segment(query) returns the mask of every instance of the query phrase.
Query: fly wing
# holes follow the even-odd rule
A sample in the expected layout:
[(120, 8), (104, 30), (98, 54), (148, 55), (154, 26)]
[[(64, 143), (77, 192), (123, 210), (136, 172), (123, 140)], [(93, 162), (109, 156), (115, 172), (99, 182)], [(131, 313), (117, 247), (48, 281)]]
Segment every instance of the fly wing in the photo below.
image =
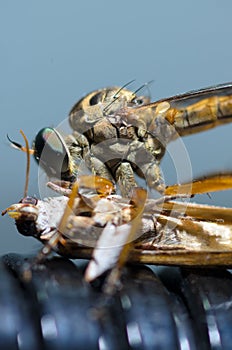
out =
[[(153, 213), (156, 221), (156, 230), (153, 236), (146, 240), (138, 242), (138, 246), (141, 251), (140, 261), (158, 264), (185, 265), (216, 265), (232, 265), (232, 208), (219, 207), (207, 205), (174, 201), (167, 201), (155, 205), (155, 200), (148, 200), (145, 208), (145, 212)], [(209, 176), (197, 179), (192, 182), (167, 187), (165, 191), (165, 196), (177, 196), (183, 194), (193, 195), (199, 193), (204, 193), (228, 189), (232, 189), (232, 174), (230, 172), (222, 174), (213, 174)]]
[(182, 202), (171, 201), (163, 204), (162, 210), (168, 215), (174, 215), (174, 213), (178, 213), (178, 215), (185, 213), (185, 217), (191, 217), (200, 220), (225, 224), (231, 224), (232, 220), (232, 208), (214, 206), (192, 203), (187, 204)]
[(129, 253), (132, 248), (133, 242), (142, 223), (141, 219), (143, 212), (147, 194), (146, 191), (140, 188), (135, 188), (132, 193), (131, 202), (134, 206), (130, 211), (130, 219), (127, 223), (120, 225), (113, 223), (113, 219), (108, 222), (96, 244), (94, 249), (92, 258), (87, 268), (85, 275), (85, 280), (92, 281), (106, 271), (114, 267), (119, 272), (121, 268), (127, 261)]
[[(85, 239), (93, 238), (92, 244), (88, 245), (88, 254), (94, 249), (93, 258), (87, 273), (86, 279), (91, 280), (104, 271), (117, 263), (126, 261), (129, 253), (129, 261), (145, 263), (169, 265), (219, 266), (218, 265), (228, 266), (232, 265), (232, 208), (226, 208), (170, 201), (171, 197), (166, 197), (169, 201), (158, 202), (154, 200), (147, 200), (144, 190), (137, 188), (129, 205), (123, 201), (114, 202), (103, 197), (95, 206), (95, 214), (91, 217), (79, 215), (70, 215), (69, 210), (76, 207), (71, 203), (75, 198), (75, 191), (73, 191), (66, 214), (73, 218), (74, 222), (70, 230), (70, 222), (68, 222), (68, 233), (66, 237), (77, 243), (86, 245)], [(226, 181), (226, 187), (231, 188), (231, 177), (228, 172), (227, 176), (213, 175), (214, 182), (208, 179), (196, 180), (194, 193), (198, 193), (198, 185), (201, 193), (207, 192), (212, 189), (212, 185), (216, 180), (217, 186), (222, 187)], [(154, 223), (153, 227), (148, 230), (131, 246), (125, 243), (133, 241), (141, 225), (144, 225), (152, 218)], [(87, 203), (78, 206), (78, 210), (91, 211)], [(67, 226), (67, 220), (60, 224), (59, 231), (65, 230)], [(110, 246), (111, 251), (107, 251), (100, 248)], [(125, 215), (129, 210), (129, 217), (125, 220)], [(80, 242), (82, 236), (77, 233), (83, 233), (84, 240)], [(119, 224), (124, 219), (124, 225)], [(95, 229), (100, 229), (97, 235)], [(84, 250), (79, 245), (80, 251)]]
[(91, 281), (101, 275), (106, 271), (110, 269), (115, 266), (118, 260), (121, 251), (124, 245), (128, 243), (128, 237), (130, 233), (131, 228), (131, 224), (126, 224), (121, 226), (117, 226), (110, 222), (109, 222), (104, 229), (100, 237), (97, 241), (96, 245), (93, 252), (92, 258), (89, 264), (85, 273), (85, 281)]
[(173, 107), (181, 109), (197, 102), (199, 102), (199, 100), (206, 99), (215, 96), (228, 96), (232, 95), (232, 82), (228, 82), (228, 83), (219, 84), (214, 86), (211, 86), (206, 88), (194, 90), (181, 94), (175, 95), (171, 97), (159, 100), (155, 103), (159, 103), (165, 101), (169, 102), (171, 105)]
[(164, 203), (162, 211), (154, 215), (157, 222), (155, 233), (144, 239), (139, 240), (131, 253), (131, 260), (134, 261), (152, 264), (194, 266), (232, 266), (232, 208), (225, 208), (193, 204), (187, 204), (173, 202), (171, 203)]

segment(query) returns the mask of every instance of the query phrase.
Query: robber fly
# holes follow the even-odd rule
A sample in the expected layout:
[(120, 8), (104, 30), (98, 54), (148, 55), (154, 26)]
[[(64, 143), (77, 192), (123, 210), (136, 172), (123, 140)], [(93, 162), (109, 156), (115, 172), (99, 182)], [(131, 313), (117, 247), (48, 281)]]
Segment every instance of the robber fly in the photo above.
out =
[[(232, 188), (232, 173), (226, 173), (213, 175), (180, 185), (166, 186), (163, 195), (158, 199), (148, 199), (146, 190), (136, 187), (133, 190), (130, 198), (113, 194), (114, 184), (107, 179), (92, 175), (80, 176), (74, 183), (71, 190), (64, 181), (49, 183), (50, 187), (62, 196), (39, 200), (33, 197), (28, 197), (26, 189), (22, 200), (3, 211), (3, 215), (7, 213), (15, 220), (19, 232), (27, 236), (33, 236), (42, 242), (44, 246), (37, 258), (38, 262), (53, 250), (62, 255), (73, 258), (87, 258), (91, 260), (86, 271), (85, 279), (89, 282), (112, 267), (114, 271), (119, 271), (126, 261), (151, 264), (193, 266), (232, 266), (232, 208), (227, 208), (182, 202), (177, 199), (192, 195), (230, 189)], [(29, 160), (29, 146), (26, 142), (27, 155)]]
[[(133, 92), (126, 89), (126, 87), (113, 87), (94, 91), (83, 98), (74, 105), (69, 114), (69, 122), (73, 130), (72, 134), (64, 137), (55, 129), (47, 127), (42, 129), (35, 138), (31, 152), (48, 175), (53, 178), (74, 182), (78, 175), (80, 162), (84, 160), (86, 166), (94, 174), (105, 178), (119, 185), (122, 196), (127, 196), (137, 184), (134, 175), (134, 173), (145, 179), (149, 188), (155, 189), (161, 193), (165, 193), (165, 185), (160, 169), (160, 162), (164, 155), (167, 144), (176, 138), (202, 131), (230, 122), (232, 118), (232, 83), (228, 83), (171, 97), (151, 103), (148, 97), (136, 96), (140, 89)], [(17, 148), (24, 149), (21, 145), (14, 143)]]

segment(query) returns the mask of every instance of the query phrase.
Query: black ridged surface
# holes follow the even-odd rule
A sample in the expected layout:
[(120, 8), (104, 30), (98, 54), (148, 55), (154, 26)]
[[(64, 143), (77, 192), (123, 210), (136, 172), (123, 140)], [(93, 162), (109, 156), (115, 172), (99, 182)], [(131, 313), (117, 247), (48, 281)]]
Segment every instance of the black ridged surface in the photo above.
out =
[(158, 270), (157, 275), (147, 266), (130, 266), (124, 269), (121, 281), (121, 287), (115, 295), (107, 296), (101, 290), (102, 279), (91, 285), (83, 282), (83, 271), (85, 267), (85, 262), (74, 263), (62, 258), (54, 258), (33, 269), (31, 278), (27, 280), (21, 275), (27, 259), (23, 256), (8, 254), (1, 258), (0, 271), (0, 349), (54, 349), (58, 350), (77, 349), (166, 349), (194, 350), (199, 349), (232, 349), (232, 318), (231, 305), (232, 287), (231, 274), (225, 270), (200, 270), (169, 268)]
[(192, 271), (190, 270), (183, 270), (182, 274), (183, 278), (182, 283), (182, 291), (195, 325), (196, 337), (202, 349), (206, 349), (210, 348), (227, 350), (232, 349), (232, 284), (232, 280), (230, 272), (223, 270), (215, 270)]

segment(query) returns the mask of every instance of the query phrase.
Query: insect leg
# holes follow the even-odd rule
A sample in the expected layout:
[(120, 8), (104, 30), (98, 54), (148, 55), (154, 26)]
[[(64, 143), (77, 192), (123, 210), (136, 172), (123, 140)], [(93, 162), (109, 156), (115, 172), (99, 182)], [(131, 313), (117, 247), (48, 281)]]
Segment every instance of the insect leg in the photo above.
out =
[(134, 167), (135, 171), (140, 177), (145, 178), (148, 186), (156, 190), (161, 193), (163, 193), (165, 188), (163, 178), (159, 164), (159, 157), (156, 158), (154, 155), (154, 150), (148, 149), (147, 145), (137, 140), (130, 143), (128, 154), (126, 157)]
[(128, 162), (122, 162), (118, 167), (115, 173), (117, 183), (118, 183), (121, 193), (122, 196), (124, 197), (128, 197), (128, 194), (130, 194), (133, 188), (138, 186), (137, 185), (137, 184), (134, 177), (134, 173), (130, 163)]
[(89, 149), (89, 144), (87, 138), (83, 135), (76, 131), (74, 131), (72, 135), (67, 136), (65, 139), (65, 143), (69, 151), (70, 155), (70, 165), (71, 171), (75, 176), (79, 175), (80, 171), (82, 170), (80, 167), (85, 156), (88, 153)]
[(96, 157), (90, 152), (88, 152), (88, 153), (85, 157), (85, 161), (87, 166), (91, 171), (93, 174), (101, 177), (111, 181), (113, 183), (114, 183), (114, 179), (113, 179), (112, 175), (105, 164), (100, 159)]
[(158, 162), (153, 162), (149, 164), (144, 164), (141, 168), (144, 172), (147, 183), (149, 187), (156, 190), (160, 193), (164, 193), (165, 187), (164, 181), (159, 164), (156, 163)]
[(210, 192), (217, 191), (227, 190), (232, 188), (232, 172), (227, 172), (229, 173), (219, 174), (214, 174), (200, 178), (197, 179), (191, 182), (190, 182), (183, 184), (178, 184), (171, 186), (167, 186), (165, 190), (165, 195), (174, 195), (178, 193), (179, 194), (198, 194)]

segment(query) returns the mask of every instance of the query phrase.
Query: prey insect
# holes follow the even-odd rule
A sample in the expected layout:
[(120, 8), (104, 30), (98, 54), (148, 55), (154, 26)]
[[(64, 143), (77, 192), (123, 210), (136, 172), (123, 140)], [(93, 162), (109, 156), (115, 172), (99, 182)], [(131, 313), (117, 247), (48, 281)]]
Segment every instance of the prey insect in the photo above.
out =
[(38, 257), (38, 261), (45, 257), (52, 250), (71, 258), (84, 258), (91, 259), (85, 275), (86, 280), (91, 281), (108, 269), (119, 271), (126, 261), (139, 263), (186, 266), (232, 266), (232, 208), (228, 208), (196, 204), (177, 200), (192, 195), (214, 191), (232, 189), (232, 173), (224, 173), (210, 176), (180, 185), (167, 186), (164, 191), (164, 195), (157, 199), (149, 199), (145, 190), (141, 188), (135, 187), (130, 198), (112, 194), (114, 187), (112, 183), (107, 179), (92, 175), (82, 176), (77, 179), (71, 189), (63, 186), (64, 182), (50, 183), (49, 186), (63, 195), (56, 197), (40, 200), (27, 196), (18, 203), (10, 206), (2, 214), (8, 213), (15, 220), (19, 232), (25, 235), (33, 236), (43, 243), (44, 247)]
[[(94, 174), (105, 178), (117, 184), (121, 191), (122, 196), (127, 196), (137, 184), (135, 178), (135, 174), (145, 179), (149, 188), (155, 189), (161, 193), (165, 193), (165, 185), (160, 169), (160, 162), (164, 156), (167, 144), (176, 138), (206, 130), (230, 122), (232, 118), (232, 83), (228, 83), (171, 97), (151, 103), (147, 97), (137, 95), (138, 90), (134, 92), (127, 90), (126, 86), (106, 88), (92, 92), (76, 103), (69, 113), (69, 122), (73, 131), (71, 135), (63, 138), (58, 131), (52, 128), (44, 128), (37, 134), (31, 151), (39, 163), (50, 177), (68, 181), (74, 182), (78, 175), (80, 162), (84, 160), (86, 166)], [(17, 148), (24, 149), (21, 145), (14, 143)]]

